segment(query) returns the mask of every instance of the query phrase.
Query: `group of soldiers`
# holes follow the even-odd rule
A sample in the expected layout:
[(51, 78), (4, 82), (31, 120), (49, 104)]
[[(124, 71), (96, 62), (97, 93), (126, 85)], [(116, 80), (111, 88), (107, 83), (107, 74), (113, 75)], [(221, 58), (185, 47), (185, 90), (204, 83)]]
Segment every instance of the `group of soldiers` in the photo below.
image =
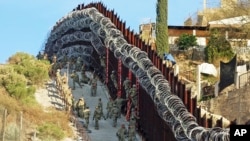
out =
[[(99, 128), (99, 121), (102, 119), (106, 120), (107, 119), (112, 119), (112, 126), (117, 128), (117, 120), (121, 117), (122, 111), (122, 106), (130, 100), (132, 104), (131, 105), (132, 109), (130, 118), (128, 122), (129, 124), (127, 129), (124, 124), (118, 130), (116, 134), (119, 140), (119, 141), (123, 141), (126, 137), (130, 141), (134, 141), (136, 137), (136, 120), (140, 118), (136, 114), (135, 110), (137, 103), (137, 98), (136, 85), (131, 85), (131, 82), (127, 77), (123, 84), (126, 93), (126, 97), (124, 100), (120, 95), (115, 99), (110, 98), (106, 106), (106, 113), (104, 116), (103, 107), (103, 103), (100, 97), (97, 104), (93, 112), (92, 118), (95, 122), (95, 129), (98, 130)], [(85, 65), (78, 60), (77, 59), (75, 67), (69, 77), (73, 80), (73, 86), (71, 90), (68, 84), (68, 77), (66, 73), (60, 74), (62, 73), (60, 69), (57, 69), (56, 74), (56, 86), (65, 104), (66, 110), (68, 112), (75, 110), (80, 118), (82, 118), (85, 120), (84, 125), (87, 130), (89, 126), (89, 120), (91, 115), (91, 111), (84, 98), (84, 97), (79, 98), (75, 104), (74, 98), (72, 94), (72, 90), (75, 90), (77, 84), (81, 88), (86, 84), (91, 84), (91, 96), (96, 96), (97, 90), (97, 81), (98, 79), (96, 75), (93, 75), (93, 78), (87, 77), (86, 72)], [(115, 71), (112, 71), (111, 76), (110, 75), (111, 80), (114, 84), (116, 90), (118, 86), (117, 81), (117, 77)], [(104, 62), (101, 62), (101, 66), (106, 67)], [(99, 58), (103, 61), (105, 59), (102, 57)], [(81, 78), (77, 72), (80, 71)], [(54, 59), (53, 62), (57, 62)]]
[(126, 126), (123, 124), (121, 126), (116, 133), (116, 135), (118, 139), (118, 141), (125, 141), (125, 140), (127, 137), (128, 141), (135, 141), (136, 139), (136, 131), (135, 126), (129, 125), (127, 130)]
[(55, 79), (56, 83), (56, 87), (58, 91), (60, 96), (62, 97), (64, 105), (65, 105), (65, 109), (68, 113), (71, 112), (71, 109), (74, 101), (71, 88), (69, 87), (68, 82), (68, 78), (66, 73), (65, 72), (62, 76), (61, 74), (61, 70), (59, 68), (56, 73), (56, 77)]

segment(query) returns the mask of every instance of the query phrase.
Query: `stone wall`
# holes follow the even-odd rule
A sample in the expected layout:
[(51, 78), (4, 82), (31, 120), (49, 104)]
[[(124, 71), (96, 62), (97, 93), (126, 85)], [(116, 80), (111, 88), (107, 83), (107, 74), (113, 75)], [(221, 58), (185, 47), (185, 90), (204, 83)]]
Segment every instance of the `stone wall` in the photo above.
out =
[(247, 122), (250, 118), (250, 86), (246, 86), (245, 88), (235, 90), (222, 94), (217, 97), (207, 101), (202, 102), (202, 105), (206, 107), (209, 112), (216, 114), (221, 115), (226, 118), (230, 120), (230, 121), (234, 121), (236, 119), (237, 124), (243, 124)]

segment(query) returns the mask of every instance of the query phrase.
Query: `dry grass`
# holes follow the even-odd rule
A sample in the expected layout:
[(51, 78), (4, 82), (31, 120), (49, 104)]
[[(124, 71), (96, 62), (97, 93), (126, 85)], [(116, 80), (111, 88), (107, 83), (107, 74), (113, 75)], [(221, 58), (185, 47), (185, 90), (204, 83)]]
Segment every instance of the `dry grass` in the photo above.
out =
[[(56, 110), (57, 109), (52, 108), (48, 110), (46, 110), (50, 112), (45, 112), (41, 106), (36, 103), (31, 106), (30, 104), (24, 104), (9, 96), (3, 87), (0, 87), (0, 97), (1, 95), (0, 102), (0, 109), (7, 109), (8, 112), (7, 125), (12, 123), (16, 123), (17, 117), (17, 115), (20, 115), (21, 110), (23, 114), (23, 118), (25, 121), (23, 126), (27, 128), (24, 128), (29, 131), (33, 131), (37, 129), (33, 129), (36, 128), (44, 124), (53, 124), (58, 125), (59, 129), (63, 131), (65, 136), (69, 137), (73, 137), (73, 132), (71, 127), (69, 125), (69, 116), (65, 112)], [(1, 122), (3, 117), (1, 114), (0, 118)]]

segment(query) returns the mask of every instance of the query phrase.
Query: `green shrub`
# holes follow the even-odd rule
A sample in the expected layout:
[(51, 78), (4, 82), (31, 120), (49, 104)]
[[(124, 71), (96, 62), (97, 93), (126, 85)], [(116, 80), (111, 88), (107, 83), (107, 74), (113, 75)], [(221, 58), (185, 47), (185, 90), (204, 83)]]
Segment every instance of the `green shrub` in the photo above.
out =
[(176, 42), (180, 50), (186, 50), (190, 47), (197, 46), (197, 40), (196, 36), (188, 34), (181, 34), (177, 40)]
[(234, 53), (229, 42), (226, 40), (225, 36), (220, 33), (216, 30), (212, 30), (211, 33), (209, 41), (206, 48), (205, 49), (205, 57), (207, 62), (212, 63), (217, 60), (221, 58), (225, 58), (229, 60), (234, 56)]
[(38, 127), (39, 134), (38, 132), (39, 139), (40, 137), (43, 140), (47, 140), (49, 139), (54, 140), (52, 139), (56, 140), (60, 140), (64, 138), (65, 136), (64, 132), (63, 131), (60, 127), (53, 123), (48, 123), (48, 122), (43, 124), (39, 126)]
[(45, 80), (49, 79), (49, 74), (48, 76), (50, 64), (48, 61), (44, 60), (38, 60), (33, 56), (30, 55), (26, 53), (18, 52), (9, 58), (8, 62), (12, 65), (14, 69), (17, 73), (22, 74), (27, 78), (29, 86), (30, 85), (37, 85), (39, 86), (43, 84)]

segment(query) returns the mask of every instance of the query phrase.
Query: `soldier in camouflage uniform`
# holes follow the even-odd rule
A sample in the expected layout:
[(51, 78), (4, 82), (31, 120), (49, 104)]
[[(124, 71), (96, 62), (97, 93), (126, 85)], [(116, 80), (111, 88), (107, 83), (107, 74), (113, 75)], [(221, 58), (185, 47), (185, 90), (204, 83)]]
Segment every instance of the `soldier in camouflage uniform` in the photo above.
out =
[(123, 123), (116, 133), (117, 138), (118, 136), (118, 141), (125, 141), (126, 135), (127, 137), (128, 132), (124, 124)]
[(78, 116), (82, 118), (83, 116), (83, 110), (84, 110), (86, 105), (85, 102), (84, 98), (80, 98), (77, 103), (76, 105), (76, 109), (78, 114)]
[(75, 69), (71, 75), (72, 80), (73, 78), (73, 91), (75, 88), (75, 83), (77, 83), (80, 87), (81, 88), (82, 88), (82, 84), (81, 86), (79, 79), (79, 75), (76, 73)]
[(128, 141), (136, 141), (136, 133), (135, 126), (131, 125), (130, 125), (128, 129)]
[(98, 101), (98, 106), (100, 109), (103, 114), (103, 104), (101, 98), (99, 98)]
[(66, 110), (69, 114), (71, 112), (72, 104), (73, 106), (72, 97), (72, 93), (70, 88), (69, 88), (66, 93), (65, 96), (66, 94), (65, 98), (66, 96)]
[(76, 61), (75, 69), (78, 71), (80, 71), (82, 65), (82, 61), (81, 57), (78, 57)]
[(122, 96), (119, 96), (115, 99), (114, 103), (115, 102), (119, 110), (118, 112), (118, 116), (120, 119), (121, 116), (121, 112), (123, 104), (124, 106), (124, 102), (128, 101), (127, 100), (120, 97)]
[(113, 101), (111, 97), (110, 97), (108, 102), (107, 103), (106, 108), (107, 114), (106, 115), (106, 119), (111, 118), (111, 112), (113, 105)]
[(126, 79), (123, 83), (124, 88), (126, 93), (126, 98), (128, 98), (129, 92), (131, 88), (131, 82), (127, 76)]
[(88, 106), (87, 106), (83, 112), (84, 117), (85, 121), (85, 125), (86, 129), (88, 129), (89, 121), (89, 119), (91, 112)]
[(111, 112), (112, 117), (113, 121), (113, 127), (116, 127), (117, 125), (117, 121), (119, 114), (119, 110), (117, 106), (116, 102), (114, 102), (113, 105)]
[(97, 78), (94, 74), (93, 77), (90, 81), (91, 89), (91, 96), (96, 96), (97, 86)]
[(134, 84), (132, 88), (130, 90), (130, 96), (129, 96), (132, 102), (132, 103), (131, 107), (134, 108), (138, 107), (137, 106), (137, 97), (138, 99), (137, 94), (136, 85)]
[(83, 64), (81, 70), (81, 81), (82, 83), (86, 83), (87, 84), (88, 83), (90, 79), (87, 77), (85, 68), (85, 64)]
[(100, 56), (99, 59), (100, 59), (100, 63), (104, 70), (106, 67), (105, 60), (105, 56)]
[(112, 71), (112, 75), (111, 73), (110, 77), (116, 89), (118, 88), (117, 79), (115, 72), (116, 71)]
[(100, 121), (102, 116), (105, 120), (106, 120), (104, 116), (99, 107), (96, 107), (95, 112), (94, 110), (93, 120), (95, 120), (95, 129), (99, 130), (97, 129), (99, 129), (99, 119)]

